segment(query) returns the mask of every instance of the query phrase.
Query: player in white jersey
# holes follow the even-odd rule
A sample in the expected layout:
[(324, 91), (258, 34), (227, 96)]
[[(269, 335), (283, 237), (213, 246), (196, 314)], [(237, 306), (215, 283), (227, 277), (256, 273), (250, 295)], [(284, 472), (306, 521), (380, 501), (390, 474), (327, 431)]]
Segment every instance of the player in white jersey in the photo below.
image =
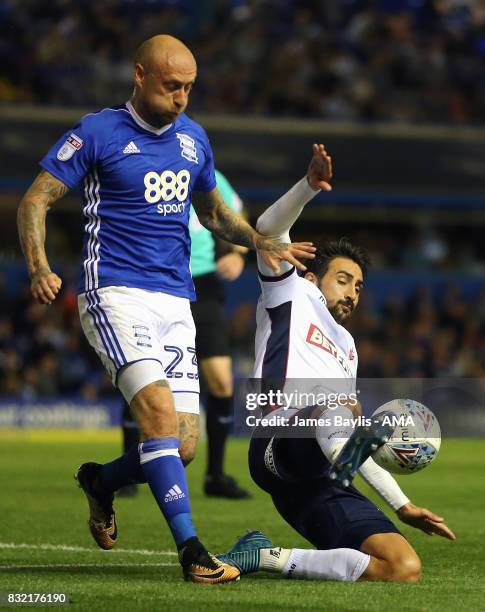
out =
[[(299, 276), (293, 266), (282, 264), (283, 274), (275, 275), (260, 258), (258, 263), (262, 292), (258, 306), (257, 319), (255, 377), (262, 380), (262, 390), (273, 403), (262, 412), (271, 424), (271, 417), (280, 416), (286, 426), (279, 430), (261, 425), (254, 431), (249, 450), (249, 467), (254, 481), (271, 496), (276, 509), (291, 526), (314, 545), (317, 550), (285, 549), (275, 547), (261, 532), (252, 532), (242, 537), (230, 551), (218, 558), (233, 563), (244, 573), (262, 570), (273, 571), (291, 577), (349, 581), (372, 580), (414, 582), (420, 579), (421, 564), (418, 555), (385, 514), (348, 482), (332, 481), (331, 475), (344, 452), (352, 465), (404, 522), (430, 534), (435, 533), (451, 540), (456, 538), (442, 518), (426, 509), (412, 505), (391, 474), (378, 466), (370, 456), (374, 444), (382, 444), (383, 425), (371, 426), (368, 439), (356, 441), (357, 431), (352, 431), (351, 418), (360, 414), (360, 406), (354, 393), (357, 368), (357, 355), (353, 338), (342, 326), (358, 306), (369, 258), (363, 250), (343, 240), (320, 245), (304, 276)], [(261, 231), (289, 242), (289, 231), (307, 203), (320, 188), (329, 191), (332, 172), (331, 160), (322, 145), (313, 145), (313, 157), (306, 176), (258, 219), (257, 227)], [(315, 389), (341, 395), (339, 403), (303, 406), (289, 402), (289, 410), (280, 407), (275, 399), (275, 391), (290, 393), (294, 388), (304, 394)], [(320, 418), (324, 425), (313, 426), (310, 437), (291, 437), (291, 424), (306, 417)]]
[[(306, 378), (350, 379), (355, 380), (357, 369), (357, 353), (352, 336), (332, 315), (327, 306), (327, 300), (317, 285), (308, 281), (311, 275), (304, 278), (298, 275), (294, 267), (284, 274), (274, 278), (260, 273), (262, 292), (257, 309), (257, 329), (255, 343), (256, 357), (254, 371), (254, 378), (280, 377), (301, 379)], [(287, 327), (287, 340), (280, 337), (275, 341), (276, 329), (282, 324)], [(342, 269), (338, 271), (343, 280), (350, 271), (348, 262), (342, 262)], [(276, 342), (279, 353), (277, 359), (270, 353), (276, 349)], [(346, 309), (354, 308), (346, 297)], [(360, 281), (356, 290), (361, 286)]]
[(183, 113), (198, 70), (193, 55), (181, 41), (161, 34), (142, 43), (135, 55), (133, 96), (126, 104), (85, 115), (78, 124), (61, 137), (41, 161), (42, 170), (21, 201), (18, 214), (19, 235), (29, 270), (32, 296), (43, 304), (53, 303), (61, 287), (61, 278), (51, 270), (45, 250), (45, 216), (50, 206), (72, 188), (81, 183), (85, 220), (84, 247), (78, 301), (83, 331), (134, 414), (141, 431), (141, 444), (108, 464), (84, 463), (76, 475), (89, 503), (89, 529), (98, 546), (110, 550), (117, 540), (117, 528), (112, 504), (115, 490), (132, 482), (147, 481), (174, 538), (186, 580), (212, 584), (237, 579), (240, 572), (210, 556), (197, 537), (192, 520), (184, 465), (194, 456), (198, 433), (198, 379), (195, 345), (195, 330), (188, 300), (196, 298), (190, 272), (189, 208), (193, 203), (201, 223), (218, 237), (256, 250), (276, 270), (282, 258), (297, 264), (294, 256), (308, 257), (308, 246), (284, 245), (257, 232), (226, 206), (216, 187), (212, 149), (203, 128)]

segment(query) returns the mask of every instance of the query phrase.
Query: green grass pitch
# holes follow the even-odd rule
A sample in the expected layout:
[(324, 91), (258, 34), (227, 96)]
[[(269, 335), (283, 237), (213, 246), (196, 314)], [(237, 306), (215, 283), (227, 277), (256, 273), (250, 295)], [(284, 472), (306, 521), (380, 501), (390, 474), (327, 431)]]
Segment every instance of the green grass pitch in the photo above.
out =
[[(86, 460), (106, 461), (117, 455), (120, 447), (118, 432), (52, 432), (5, 432), (0, 432), (0, 591), (63, 592), (69, 593), (71, 610), (189, 611), (202, 610), (355, 610), (438, 611), (479, 610), (485, 607), (484, 554), (485, 440), (445, 440), (438, 461), (420, 474), (400, 478), (404, 489), (413, 501), (443, 515), (459, 537), (454, 543), (401, 526), (423, 560), (423, 578), (420, 584), (402, 585), (370, 583), (346, 583), (286, 580), (267, 573), (243, 577), (238, 583), (216, 586), (196, 585), (182, 580), (170, 535), (154, 502), (145, 488), (137, 498), (117, 500), (116, 507), (119, 526), (118, 550), (107, 552), (97, 549), (86, 527), (87, 503), (72, 478), (76, 467)], [(225, 550), (248, 528), (260, 528), (279, 545), (304, 547), (308, 546), (276, 513), (269, 498), (252, 485), (246, 467), (247, 440), (233, 440), (228, 450), (228, 470), (254, 493), (253, 499), (241, 502), (221, 501), (205, 498), (201, 491), (205, 449), (201, 444), (198, 457), (188, 470), (194, 519), (201, 537), (213, 553)], [(359, 483), (365, 493), (370, 491), (363, 483)]]

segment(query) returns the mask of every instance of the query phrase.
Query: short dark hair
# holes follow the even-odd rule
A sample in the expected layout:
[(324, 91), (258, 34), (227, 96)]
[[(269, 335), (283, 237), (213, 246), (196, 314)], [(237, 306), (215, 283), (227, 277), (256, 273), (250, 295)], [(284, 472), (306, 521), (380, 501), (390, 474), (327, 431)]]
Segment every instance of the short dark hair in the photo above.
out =
[(364, 277), (370, 264), (370, 256), (364, 248), (353, 245), (347, 238), (343, 237), (338, 240), (319, 244), (314, 244), (317, 248), (314, 259), (305, 261), (305, 265), (307, 268), (306, 272), (312, 272), (320, 279), (325, 275), (332, 260), (338, 257), (343, 257), (351, 260), (358, 264), (362, 271)]

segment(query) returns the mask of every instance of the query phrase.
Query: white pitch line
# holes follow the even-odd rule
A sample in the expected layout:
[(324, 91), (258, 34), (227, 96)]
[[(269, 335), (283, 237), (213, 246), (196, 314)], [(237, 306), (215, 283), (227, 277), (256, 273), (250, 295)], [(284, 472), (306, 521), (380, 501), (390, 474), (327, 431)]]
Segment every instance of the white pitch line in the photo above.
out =
[(107, 568), (134, 567), (175, 567), (180, 564), (174, 563), (128, 563), (111, 564), (91, 563), (89, 564), (49, 564), (17, 565), (0, 565), (0, 570), (22, 570), (62, 568), (70, 569), (81, 568), (90, 568), (94, 567)]
[(146, 556), (177, 556), (177, 553), (173, 551), (159, 551), (139, 549), (122, 549), (116, 548), (110, 551), (106, 551), (98, 549), (75, 546), (44, 544), (38, 544), (38, 545), (22, 543), (12, 543), (0, 542), (0, 549), (18, 549), (60, 551), (71, 552), (104, 553), (102, 554), (110, 553), (143, 555)]

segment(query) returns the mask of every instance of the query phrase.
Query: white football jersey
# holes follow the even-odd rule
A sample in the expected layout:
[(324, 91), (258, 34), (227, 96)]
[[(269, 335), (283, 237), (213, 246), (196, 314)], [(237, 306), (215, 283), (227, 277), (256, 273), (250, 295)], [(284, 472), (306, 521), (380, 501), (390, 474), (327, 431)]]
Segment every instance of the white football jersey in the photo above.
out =
[(354, 341), (350, 333), (333, 318), (327, 307), (325, 298), (317, 286), (297, 274), (293, 268), (284, 274), (275, 278), (259, 275), (262, 291), (257, 308), (257, 328), (255, 340), (255, 357), (254, 378), (275, 379), (320, 379), (319, 385), (330, 391), (349, 393), (355, 392), (355, 383), (358, 359)]

